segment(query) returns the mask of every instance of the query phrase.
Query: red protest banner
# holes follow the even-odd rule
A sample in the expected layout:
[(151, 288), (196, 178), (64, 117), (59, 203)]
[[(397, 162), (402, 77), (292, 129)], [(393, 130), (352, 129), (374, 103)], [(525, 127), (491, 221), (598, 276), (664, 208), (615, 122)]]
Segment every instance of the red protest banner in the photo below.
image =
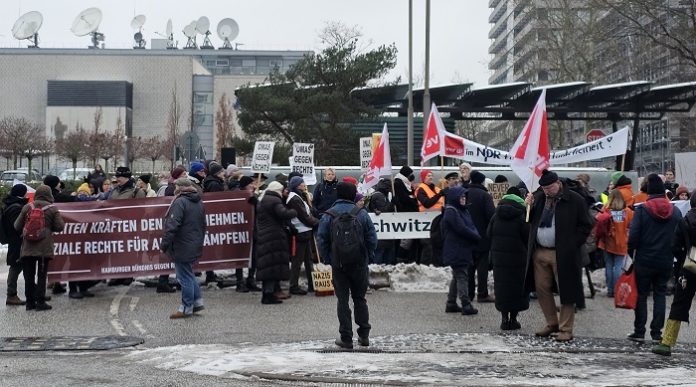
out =
[[(172, 273), (174, 266), (169, 258), (160, 252), (159, 247), (163, 233), (163, 217), (174, 197), (153, 198), (56, 204), (66, 224), (64, 232), (54, 234), (54, 259), (49, 262), (48, 275), (49, 282), (149, 276)], [(254, 206), (247, 202), (248, 193), (239, 191), (228, 192), (206, 193), (203, 197), (207, 226), (202, 257), (193, 269), (199, 271), (236, 268), (249, 266), (253, 236), (254, 216)]]

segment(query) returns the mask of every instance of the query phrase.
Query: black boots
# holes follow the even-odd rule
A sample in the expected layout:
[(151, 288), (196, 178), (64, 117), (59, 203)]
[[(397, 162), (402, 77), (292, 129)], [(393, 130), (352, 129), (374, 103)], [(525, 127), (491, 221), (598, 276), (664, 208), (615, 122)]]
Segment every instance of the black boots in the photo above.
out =
[(283, 301), (277, 298), (274, 293), (263, 293), (262, 300), (262, 304), (281, 304)]
[(501, 330), (516, 330), (521, 329), (521, 324), (517, 320), (518, 312), (501, 312), (502, 317), (502, 321), (500, 326)]

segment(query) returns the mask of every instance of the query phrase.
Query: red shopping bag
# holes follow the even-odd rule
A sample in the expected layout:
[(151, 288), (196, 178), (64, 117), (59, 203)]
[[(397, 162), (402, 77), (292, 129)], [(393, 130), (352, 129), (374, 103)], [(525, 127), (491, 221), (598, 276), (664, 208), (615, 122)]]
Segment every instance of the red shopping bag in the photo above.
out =
[(615, 308), (635, 309), (637, 304), (638, 294), (634, 270), (631, 268), (630, 270), (621, 274), (615, 286), (614, 295)]

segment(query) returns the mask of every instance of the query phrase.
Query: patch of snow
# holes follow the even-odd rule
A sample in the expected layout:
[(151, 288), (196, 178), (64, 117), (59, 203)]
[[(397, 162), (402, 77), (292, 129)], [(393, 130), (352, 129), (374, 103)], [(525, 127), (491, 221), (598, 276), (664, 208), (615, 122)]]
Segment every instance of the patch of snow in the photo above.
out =
[(451, 278), (451, 269), (448, 267), (442, 267), (428, 266), (411, 263), (408, 264), (401, 263), (394, 265), (369, 265), (371, 277), (387, 276), (389, 283), (389, 290), (397, 292), (447, 292)]

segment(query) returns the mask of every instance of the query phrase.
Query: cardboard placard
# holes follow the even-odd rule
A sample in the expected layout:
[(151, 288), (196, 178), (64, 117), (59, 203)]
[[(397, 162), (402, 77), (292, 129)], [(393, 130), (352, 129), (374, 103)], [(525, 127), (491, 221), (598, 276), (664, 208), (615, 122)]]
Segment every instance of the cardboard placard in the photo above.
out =
[(320, 271), (316, 270), (312, 272), (312, 278), (314, 287), (315, 295), (318, 296), (326, 296), (334, 294), (334, 290), (332, 278), (332, 271)]
[(317, 183), (314, 163), (314, 144), (308, 143), (293, 143), (293, 154), (290, 159), (291, 170), (303, 174), (303, 179), (306, 185), (314, 185)]
[(373, 148), (372, 143), (372, 137), (360, 137), (360, 166), (362, 173), (366, 172), (369, 168), (370, 161), (372, 160)]
[(257, 141), (255, 144), (252, 158), (251, 169), (251, 173), (270, 173), (274, 148), (274, 142), (262, 141)]
[(488, 189), (493, 199), (494, 204), (497, 208), (498, 203), (502, 198), (510, 187), (510, 184), (506, 182), (507, 183), (492, 183), (488, 185)]

